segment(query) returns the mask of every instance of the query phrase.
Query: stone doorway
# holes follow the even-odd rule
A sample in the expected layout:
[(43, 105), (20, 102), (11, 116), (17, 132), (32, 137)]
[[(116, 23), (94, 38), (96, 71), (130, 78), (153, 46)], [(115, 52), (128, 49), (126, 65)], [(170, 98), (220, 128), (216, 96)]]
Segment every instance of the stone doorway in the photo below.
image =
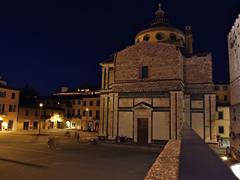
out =
[(23, 129), (26, 130), (30, 129), (29, 128), (29, 122), (25, 121), (23, 125)]
[(13, 129), (13, 120), (9, 120), (8, 123), (8, 129), (11, 130)]
[(138, 139), (138, 143), (145, 144), (149, 143), (148, 142), (148, 118), (138, 118), (138, 137), (137, 135)]
[(33, 129), (38, 129), (38, 123), (39, 122), (35, 121), (33, 123)]

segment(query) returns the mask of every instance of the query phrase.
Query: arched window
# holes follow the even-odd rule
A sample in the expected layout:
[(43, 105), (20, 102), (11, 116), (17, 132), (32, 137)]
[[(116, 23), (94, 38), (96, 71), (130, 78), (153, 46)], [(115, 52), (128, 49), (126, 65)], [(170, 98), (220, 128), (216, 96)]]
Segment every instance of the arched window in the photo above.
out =
[(163, 34), (161, 33), (157, 33), (155, 37), (156, 37), (156, 39), (160, 41), (161, 40), (163, 39)]
[(144, 36), (143, 39), (145, 41), (149, 41), (150, 39), (150, 35), (148, 34)]
[(173, 41), (177, 41), (177, 39), (176, 34), (172, 33), (170, 35), (170, 40)]

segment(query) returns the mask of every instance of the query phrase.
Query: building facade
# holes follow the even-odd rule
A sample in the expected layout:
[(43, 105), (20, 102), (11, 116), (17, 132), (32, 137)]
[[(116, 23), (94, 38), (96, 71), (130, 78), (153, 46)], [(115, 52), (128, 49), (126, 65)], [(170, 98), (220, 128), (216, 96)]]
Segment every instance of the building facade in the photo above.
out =
[(17, 128), (18, 111), (19, 107), (19, 99), (20, 91), (16, 89), (8, 87), (7, 84), (7, 82), (0, 78), (0, 130), (16, 130)]
[(138, 33), (135, 38), (135, 44), (124, 49), (116, 53), (111, 57), (100, 64), (102, 68), (102, 84), (100, 102), (100, 123), (99, 136), (114, 140), (118, 136), (125, 136), (129, 138), (134, 142), (143, 143), (152, 143), (174, 139), (178, 139), (180, 130), (184, 121), (188, 123), (201, 137), (207, 141), (212, 141), (215, 139), (214, 130), (214, 120), (216, 100), (212, 78), (212, 58), (211, 54), (193, 54), (192, 37), (191, 27), (187, 26), (184, 33), (180, 30), (170, 26), (163, 10), (162, 11), (161, 4), (155, 14), (156, 16), (149, 28)]
[[(91, 95), (92, 96), (86, 96), (76, 97), (70, 101), (72, 101), (72, 107), (67, 110), (68, 112), (67, 113), (69, 118), (69, 122), (71, 122), (71, 128), (75, 128), (83, 130), (96, 131), (98, 131), (99, 127), (100, 109), (100, 100), (99, 95), (95, 96)], [(70, 113), (70, 117), (69, 115)]]
[(215, 118), (214, 127), (216, 133), (215, 134), (220, 137), (224, 138), (224, 140), (225, 144), (229, 145), (229, 141), (230, 125), (230, 93), (229, 84), (215, 84), (216, 100), (216, 114)]
[(43, 103), (43, 107), (39, 107), (39, 105), (31, 106), (20, 106), (19, 111), (17, 127), (18, 130), (35, 130), (39, 129), (40, 124), (41, 125), (41, 129), (60, 129), (64, 128), (66, 123), (64, 119), (65, 111), (65, 110), (61, 108), (51, 107), (46, 107)]
[(66, 88), (62, 88), (62, 91), (53, 95), (49, 97), (44, 98), (43, 102), (48, 105), (58, 107), (64, 108), (65, 112), (65, 114), (64, 118), (66, 122), (66, 128), (69, 128), (92, 131), (98, 131), (99, 127), (100, 111), (100, 96), (98, 92), (97, 91), (84, 88), (84, 89), (80, 88), (71, 90), (65, 87)]
[(231, 30), (228, 35), (228, 40), (229, 60), (230, 83), (231, 105), (231, 117), (230, 130), (230, 134), (231, 136), (230, 141), (232, 152), (236, 155), (239, 160), (240, 158), (240, 107), (240, 32), (240, 14), (239, 16), (236, 20)]

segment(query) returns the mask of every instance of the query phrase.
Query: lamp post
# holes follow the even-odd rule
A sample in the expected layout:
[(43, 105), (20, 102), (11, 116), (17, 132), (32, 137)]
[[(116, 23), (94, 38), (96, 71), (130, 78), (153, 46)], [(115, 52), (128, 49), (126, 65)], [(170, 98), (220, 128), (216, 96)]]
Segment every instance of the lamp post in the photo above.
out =
[(86, 121), (88, 130), (89, 130), (88, 117), (89, 113), (89, 109), (87, 108), (86, 107), (87, 117)]
[(41, 123), (42, 125), (41, 121), (42, 122), (41, 118), (42, 114), (42, 111), (43, 103), (40, 103), (39, 106), (40, 108), (39, 115), (40, 113), (39, 118), (39, 136), (41, 132)]

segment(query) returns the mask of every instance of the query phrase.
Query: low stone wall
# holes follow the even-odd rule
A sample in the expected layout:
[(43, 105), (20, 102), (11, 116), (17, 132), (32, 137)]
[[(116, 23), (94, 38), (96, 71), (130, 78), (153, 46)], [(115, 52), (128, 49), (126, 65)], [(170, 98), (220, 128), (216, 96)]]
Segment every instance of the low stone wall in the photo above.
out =
[(172, 140), (168, 142), (164, 149), (155, 162), (145, 178), (145, 180), (177, 180), (179, 175), (179, 161), (180, 157), (181, 141), (179, 140)]

